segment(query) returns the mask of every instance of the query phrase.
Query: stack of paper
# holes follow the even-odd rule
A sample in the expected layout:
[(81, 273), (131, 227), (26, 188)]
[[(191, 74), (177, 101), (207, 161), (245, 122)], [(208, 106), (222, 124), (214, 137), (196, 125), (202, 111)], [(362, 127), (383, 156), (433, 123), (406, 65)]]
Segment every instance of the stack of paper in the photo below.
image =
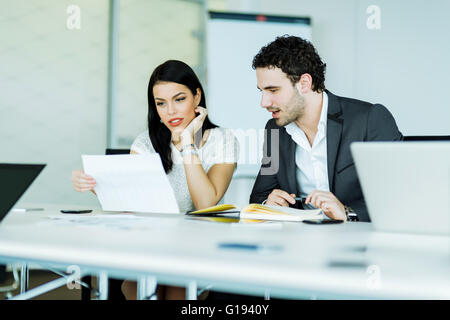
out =
[(161, 160), (158, 154), (141, 155), (131, 155), (83, 155), (82, 160), (85, 173), (93, 177), (96, 181), (95, 191), (104, 211), (120, 211), (143, 212), (166, 213), (180, 213), (174, 193), (166, 174), (163, 168)]
[(273, 206), (257, 204), (251, 204), (239, 210), (234, 205), (226, 204), (215, 206), (199, 210), (186, 213), (192, 216), (229, 216), (239, 212), (240, 219), (269, 220), (291, 221), (316, 220), (324, 218), (321, 209), (308, 210), (304, 210), (281, 206)]

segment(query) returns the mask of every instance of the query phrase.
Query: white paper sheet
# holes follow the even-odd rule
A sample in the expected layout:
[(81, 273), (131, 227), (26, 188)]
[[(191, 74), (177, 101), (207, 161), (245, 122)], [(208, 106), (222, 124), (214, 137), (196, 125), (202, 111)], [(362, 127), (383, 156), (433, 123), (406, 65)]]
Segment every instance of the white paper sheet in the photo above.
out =
[(158, 154), (140, 155), (131, 155), (82, 155), (83, 166), (85, 173), (91, 176), (96, 180), (97, 184), (94, 189), (104, 211), (120, 211), (143, 212), (166, 213), (180, 213), (173, 190), (163, 168), (161, 160)]
[(48, 219), (39, 222), (39, 226), (48, 227), (62, 226), (73, 227), (80, 227), (85, 228), (89, 227), (109, 229), (126, 230), (135, 230), (142, 229), (146, 230), (151, 229), (161, 230), (162, 229), (169, 230), (177, 227), (177, 223), (172, 218), (150, 217), (137, 216), (133, 214), (122, 214), (119, 213), (115, 214), (84, 214), (86, 215), (56, 214), (48, 215)]

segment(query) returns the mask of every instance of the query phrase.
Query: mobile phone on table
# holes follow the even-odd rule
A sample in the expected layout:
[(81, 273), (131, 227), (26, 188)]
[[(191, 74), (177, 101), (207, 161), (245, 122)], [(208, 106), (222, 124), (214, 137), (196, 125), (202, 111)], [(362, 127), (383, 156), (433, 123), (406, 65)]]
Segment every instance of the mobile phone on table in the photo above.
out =
[(317, 220), (311, 219), (313, 220), (303, 220), (304, 223), (311, 224), (337, 224), (345, 222), (341, 220), (337, 220), (319, 219), (315, 219)]
[(77, 214), (90, 213), (94, 210), (60, 210), (61, 213), (68, 214)]

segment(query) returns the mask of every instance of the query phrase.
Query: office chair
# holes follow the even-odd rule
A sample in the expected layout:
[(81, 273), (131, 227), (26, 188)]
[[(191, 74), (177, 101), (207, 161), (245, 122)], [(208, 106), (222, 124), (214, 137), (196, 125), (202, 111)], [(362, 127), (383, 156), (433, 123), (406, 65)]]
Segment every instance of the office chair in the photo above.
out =
[[(12, 270), (13, 279), (13, 283), (12, 284), (0, 286), (0, 293), (4, 293), (7, 299), (8, 299), (12, 296), (12, 292), (18, 289), (20, 284), (20, 282), (18, 272), (16, 267), (13, 267)], [(0, 284), (3, 284), (6, 280), (6, 265), (0, 265)]]
[[(121, 285), (123, 280), (110, 278), (108, 280), (108, 300), (118, 301), (125, 300), (125, 298), (121, 290)], [(126, 154), (130, 154), (130, 149), (117, 149), (107, 148), (105, 152), (106, 155)], [(83, 285), (81, 295), (81, 300), (91, 300), (91, 289), (85, 288)], [(85, 276), (80, 280), (86, 283), (92, 288), (92, 276)]]
[(443, 136), (404, 136), (403, 141), (450, 141), (450, 135), (445, 136), (445, 135)]
[(130, 153), (130, 149), (117, 149), (107, 148), (105, 152), (106, 155), (124, 154), (128, 154)]
[(6, 278), (6, 266), (4, 265), (0, 265), (0, 283), (4, 282)]

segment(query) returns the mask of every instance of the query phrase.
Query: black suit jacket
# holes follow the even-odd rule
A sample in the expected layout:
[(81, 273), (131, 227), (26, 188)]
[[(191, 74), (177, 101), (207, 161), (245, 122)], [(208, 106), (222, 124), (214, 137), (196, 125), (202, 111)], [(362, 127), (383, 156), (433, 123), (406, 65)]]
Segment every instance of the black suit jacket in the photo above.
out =
[[(402, 140), (403, 136), (399, 131), (392, 115), (382, 104), (371, 104), (363, 101), (337, 96), (326, 90), (328, 97), (327, 144), (328, 179), (331, 192), (345, 205), (352, 207), (358, 215), (360, 221), (370, 221), (350, 149), (350, 144), (355, 141), (389, 141)], [(267, 122), (262, 165), (254, 185), (250, 198), (250, 203), (262, 203), (274, 189), (280, 189), (289, 193), (300, 194), (296, 176), (295, 151), (297, 146), (284, 127), (278, 127), (273, 118)], [(279, 140), (275, 137), (278, 132)]]

